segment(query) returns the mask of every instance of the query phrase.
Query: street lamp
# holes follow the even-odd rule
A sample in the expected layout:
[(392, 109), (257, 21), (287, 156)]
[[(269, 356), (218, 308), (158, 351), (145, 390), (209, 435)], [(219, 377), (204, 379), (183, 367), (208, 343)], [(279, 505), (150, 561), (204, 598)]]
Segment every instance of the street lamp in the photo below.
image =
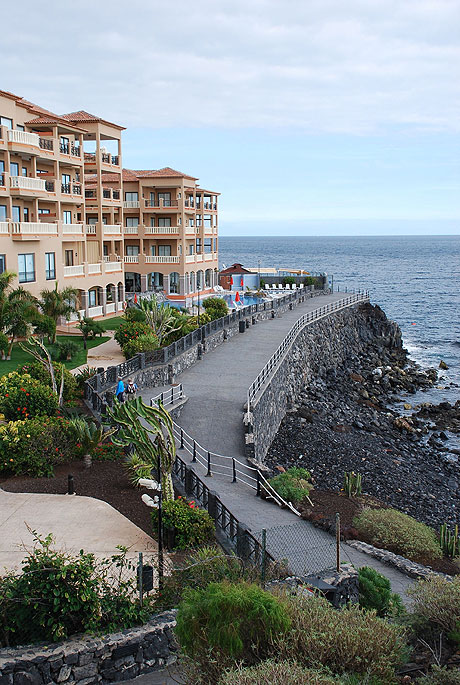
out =
[(258, 290), (260, 290), (260, 257), (258, 260)]
[(157, 518), (158, 526), (158, 588), (161, 593), (163, 585), (164, 567), (163, 542), (162, 509), (161, 465), (161, 456), (159, 453), (158, 457), (157, 480), (140, 478), (139, 481), (139, 485), (148, 489), (156, 491), (158, 494), (153, 498), (146, 494), (142, 495), (141, 499), (148, 507), (158, 509), (158, 514)]

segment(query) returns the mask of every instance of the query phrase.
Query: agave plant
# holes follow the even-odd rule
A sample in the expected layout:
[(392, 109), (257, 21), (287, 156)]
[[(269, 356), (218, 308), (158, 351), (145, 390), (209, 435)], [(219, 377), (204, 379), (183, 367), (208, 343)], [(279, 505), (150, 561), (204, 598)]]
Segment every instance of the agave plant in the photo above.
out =
[(100, 443), (105, 441), (112, 436), (116, 429), (110, 429), (105, 432), (103, 426), (97, 426), (95, 422), (88, 422), (82, 418), (75, 418), (70, 420), (70, 424), (74, 432), (77, 442), (81, 444), (84, 454), (84, 464), (88, 469), (92, 463), (92, 453)]
[(157, 337), (161, 347), (165, 338), (172, 333), (178, 330), (181, 327), (176, 325), (176, 319), (169, 306), (166, 306), (159, 302), (155, 295), (150, 298), (144, 298), (140, 300), (139, 305), (140, 310), (144, 312), (146, 323), (150, 326)]

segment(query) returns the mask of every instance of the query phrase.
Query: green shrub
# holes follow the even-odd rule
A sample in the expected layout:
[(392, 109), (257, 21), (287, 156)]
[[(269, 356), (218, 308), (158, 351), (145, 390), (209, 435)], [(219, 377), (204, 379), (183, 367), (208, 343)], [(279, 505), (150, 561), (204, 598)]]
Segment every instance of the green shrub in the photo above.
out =
[[(200, 313), (199, 318), (199, 325), (200, 327), (210, 322), (211, 321), (211, 317), (209, 313), (205, 311)], [(189, 317), (188, 321), (188, 325), (192, 327), (192, 330), (195, 330), (198, 326), (198, 316), (194, 315)]]
[(105, 328), (103, 323), (95, 320), (90, 317), (83, 317), (80, 322), (76, 325), (82, 333), (85, 339), (90, 338), (94, 339), (97, 335), (102, 336), (105, 332)]
[(384, 617), (389, 614), (394, 615), (398, 615), (402, 613), (403, 607), (401, 599), (399, 595), (391, 592), (390, 580), (370, 567), (363, 567), (358, 570), (359, 580), (359, 602), (361, 607), (368, 610), (371, 609), (375, 610), (378, 616)]
[(142, 334), (132, 340), (125, 343), (123, 347), (123, 353), (128, 360), (139, 353), (154, 350), (159, 348), (159, 342), (157, 336), (151, 332), (147, 334)]
[(79, 370), (73, 377), (75, 380), (79, 389), (82, 390), (84, 389), (85, 383), (88, 379), (97, 374), (97, 370), (96, 367), (91, 367), (87, 365)]
[[(76, 400), (79, 396), (79, 392), (78, 383), (76, 377), (59, 362), (54, 362), (53, 365), (57, 386), (60, 387), (62, 369), (64, 369), (64, 382), (63, 397), (66, 402)], [(45, 385), (51, 386), (51, 375), (43, 365), (37, 361), (22, 365), (17, 371), (22, 374), (28, 374)]]
[(306, 469), (293, 467), (269, 480), (269, 482), (274, 489), (285, 501), (294, 503), (301, 502), (308, 497), (313, 485), (307, 481), (311, 480), (311, 475)]
[(307, 669), (294, 661), (287, 661), (267, 660), (255, 666), (247, 668), (239, 667), (227, 672), (219, 681), (219, 685), (265, 685), (269, 684), (278, 685), (337, 685), (339, 681), (336, 678), (318, 670)]
[(0, 645), (13, 645), (45, 641), (57, 641), (79, 632), (104, 630), (111, 631), (127, 627), (147, 619), (149, 614), (148, 603), (142, 610), (139, 606), (135, 592), (135, 569), (130, 569), (134, 582), (118, 580), (118, 585), (114, 578), (122, 578), (130, 564), (126, 558), (126, 550), (121, 548), (119, 553), (106, 562), (96, 562), (93, 554), (85, 554), (82, 549), (78, 556), (52, 550), (52, 536), (43, 539), (35, 536), (35, 547), (23, 561), (21, 574), (11, 573), (0, 579)]
[(78, 353), (79, 349), (78, 344), (73, 341), (69, 340), (64, 340), (55, 343), (51, 348), (51, 355), (53, 360), (64, 361), (69, 361)]
[[(215, 527), (212, 519), (208, 513), (200, 508), (192, 501), (189, 502), (181, 497), (173, 501), (168, 501), (163, 504), (163, 527), (175, 529), (175, 548), (180, 549), (186, 549), (190, 547), (197, 547), (212, 540), (215, 532)], [(157, 510), (152, 511), (152, 520), (155, 530), (157, 523)]]
[(149, 326), (145, 322), (137, 321), (132, 321), (126, 320), (119, 326), (114, 335), (115, 339), (122, 349), (126, 343), (142, 335), (148, 334), (152, 332)]
[(284, 277), (282, 282), (284, 286), (285, 285), (289, 285), (297, 283), (295, 277), (289, 276), (285, 277)]
[(2, 358), (5, 355), (8, 349), (9, 345), (9, 340), (7, 335), (6, 335), (2, 332), (0, 332), (0, 351), (2, 354)]
[(20, 374), (16, 372), (12, 372), (8, 374), (0, 377), (0, 413), (5, 415), (6, 420), (11, 421), (22, 419), (29, 419), (39, 415), (54, 416), (58, 408), (58, 398), (51, 388), (27, 374)]
[(210, 316), (212, 320), (220, 318), (226, 316), (228, 312), (228, 307), (226, 302), (223, 298), (219, 297), (211, 297), (203, 300), (202, 305), (206, 311)]
[(413, 560), (428, 563), (443, 556), (434, 530), (422, 523), (403, 513), (393, 509), (365, 509), (359, 516), (354, 519), (354, 525), (357, 529), (361, 539), (377, 547), (385, 549)]
[(127, 321), (134, 322), (145, 322), (146, 318), (144, 311), (135, 306), (129, 306), (125, 311), (124, 316)]
[(56, 417), (38, 417), (23, 421), (10, 422), (0, 426), (0, 473), (19, 475), (26, 475), (34, 477), (52, 476), (54, 472), (54, 466), (63, 463), (67, 463), (82, 457), (80, 446), (75, 442), (72, 429), (68, 420)]
[(421, 678), (417, 680), (417, 685), (460, 685), (460, 671), (455, 669), (448, 669), (445, 667), (440, 667), (436, 665), (433, 665), (429, 673)]
[(197, 590), (188, 589), (179, 607), (177, 616), (176, 633), (183, 650), (193, 661), (200, 672), (201, 682), (205, 683), (216, 682), (224, 669), (234, 666), (234, 658), (240, 658), (249, 665), (270, 654), (273, 638), (289, 630), (290, 621), (283, 606), (274, 596), (255, 585), (242, 582), (235, 584), (222, 582), (209, 584), (206, 588)]
[(36, 319), (32, 323), (34, 330), (35, 334), (42, 337), (46, 336), (50, 343), (56, 332), (56, 324), (55, 320), (51, 317), (46, 315), (38, 315)]
[(350, 605), (339, 611), (333, 608), (324, 598), (280, 595), (281, 600), (291, 620), (291, 630), (276, 641), (275, 650), (278, 658), (289, 660), (294, 659), (306, 667), (317, 667), (318, 663), (336, 673), (364, 674), (369, 677), (381, 678), (384, 683), (394, 683), (395, 668), (406, 658), (405, 632), (402, 628), (377, 617), (373, 611), (364, 611), (356, 605)]
[(413, 614), (427, 621), (431, 624), (439, 628), (447, 633), (455, 631), (460, 621), (460, 576), (454, 576), (452, 581), (440, 576), (433, 575), (426, 579), (418, 581), (415, 586), (411, 587), (407, 592), (412, 598), (412, 610)]

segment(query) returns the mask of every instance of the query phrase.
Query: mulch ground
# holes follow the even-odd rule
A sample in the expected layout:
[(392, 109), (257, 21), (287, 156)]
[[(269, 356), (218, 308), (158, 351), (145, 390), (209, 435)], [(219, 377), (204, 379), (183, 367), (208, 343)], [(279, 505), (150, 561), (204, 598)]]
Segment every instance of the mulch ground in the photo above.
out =
[(142, 491), (132, 486), (128, 478), (123, 464), (119, 462), (97, 462), (87, 469), (80, 460), (68, 464), (55, 467), (55, 476), (51, 478), (32, 478), (21, 476), (12, 477), (4, 480), (0, 480), (0, 487), (9, 492), (20, 492), (58, 494), (63, 494), (67, 493), (68, 475), (72, 473), (74, 480), (74, 488), (77, 495), (88, 496), (107, 502), (136, 525), (149, 535), (153, 534), (151, 522), (150, 511), (141, 500)]

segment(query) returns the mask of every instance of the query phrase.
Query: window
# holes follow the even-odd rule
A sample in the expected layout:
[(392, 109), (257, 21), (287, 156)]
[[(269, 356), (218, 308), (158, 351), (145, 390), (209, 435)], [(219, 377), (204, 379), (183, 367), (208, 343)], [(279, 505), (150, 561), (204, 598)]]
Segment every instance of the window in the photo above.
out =
[(214, 238), (214, 247), (213, 251), (216, 252), (217, 252), (217, 238)]
[(152, 256), (156, 256), (156, 246), (154, 245), (153, 244), (150, 248), (150, 255)]
[(126, 227), (138, 227), (139, 225), (139, 218), (137, 217), (126, 217)]
[(65, 252), (65, 266), (73, 266), (74, 263), (73, 258), (73, 250), (71, 249), (66, 249)]
[(0, 173), (3, 173), (5, 170), (5, 164), (3, 160), (0, 160)]
[(0, 254), (0, 273), (3, 273), (6, 269), (6, 255), (4, 254)]
[(71, 153), (70, 152), (69, 138), (62, 136), (61, 135), (60, 142), (60, 149), (61, 153), (67, 154)]
[(23, 177), (27, 177), (28, 173), (27, 174), (27, 169), (26, 167), (22, 167), (22, 175)]
[(212, 225), (212, 219), (211, 215), (204, 215), (204, 226), (207, 227), (211, 227)]
[(50, 214), (50, 209), (43, 209), (39, 208), (38, 210), (38, 214), (41, 215), (45, 215)]
[(194, 254), (194, 245), (192, 244), (190, 245), (189, 246), (189, 254), (192, 255)]
[(19, 206), (13, 206), (12, 209), (12, 220), (15, 222), (19, 222), (21, 221), (21, 217), (20, 208)]
[(212, 238), (205, 238), (204, 241), (204, 253), (206, 253), (208, 254), (212, 252)]
[(196, 217), (196, 225), (197, 227), (201, 226), (202, 222), (202, 218), (201, 214), (197, 214)]
[(96, 306), (97, 304), (97, 291), (93, 289), (88, 291), (88, 303), (90, 307)]
[(155, 226), (155, 221), (154, 217), (151, 217), (150, 220), (150, 226), (153, 227)]
[(7, 127), (8, 129), (12, 129), (13, 125), (13, 123), (12, 119), (6, 117), (0, 116), (0, 125), (3, 126)]
[(158, 218), (158, 226), (166, 226), (170, 227), (171, 225), (171, 218), (167, 218), (162, 217)]
[(25, 127), (22, 125), (17, 124), (16, 127), (16, 129), (21, 131), (25, 131)]
[(171, 246), (169, 245), (159, 245), (158, 248), (158, 255), (161, 256), (171, 256)]
[(15, 162), (11, 162), (10, 165), (10, 175), (13, 176), (18, 176), (19, 174), (19, 164)]
[(196, 250), (197, 254), (200, 254), (202, 250), (201, 242), (201, 238), (197, 238), (196, 241)]
[(5, 205), (0, 205), (0, 222), (6, 221), (7, 215), (7, 206)]
[(158, 193), (158, 199), (161, 205), (161, 200), (163, 200), (163, 206), (168, 207), (172, 206), (171, 205), (171, 193), (167, 192), (168, 193)]
[(25, 207), (24, 206), (23, 213), (23, 221), (25, 222), (29, 222), (29, 208)]
[(30, 253), (26, 254), (18, 254), (18, 267), (19, 283), (31, 282), (35, 281), (35, 257), (34, 253)]
[(150, 206), (154, 206), (155, 204), (155, 194), (154, 192), (150, 192)]
[(139, 254), (139, 246), (135, 245), (126, 245), (125, 247), (127, 256), (138, 256)]
[(182, 224), (182, 218), (180, 217), (178, 217), (178, 225), (181, 226)]
[(189, 226), (194, 227), (194, 220), (195, 219), (191, 218), (189, 220)]
[(72, 215), (71, 211), (67, 210), (64, 210), (63, 213), (63, 223), (66, 224), (71, 224), (72, 222)]
[(98, 221), (98, 219), (96, 218), (88, 218), (87, 223), (88, 221), (88, 225), (96, 225)]
[(182, 197), (182, 193), (180, 192), (178, 192), (177, 197), (179, 199), (183, 198)]
[(139, 198), (138, 192), (125, 192), (125, 201), (130, 202), (137, 202)]
[(47, 280), (51, 280), (56, 278), (55, 265), (55, 255), (54, 251), (49, 253), (45, 253), (45, 271)]

